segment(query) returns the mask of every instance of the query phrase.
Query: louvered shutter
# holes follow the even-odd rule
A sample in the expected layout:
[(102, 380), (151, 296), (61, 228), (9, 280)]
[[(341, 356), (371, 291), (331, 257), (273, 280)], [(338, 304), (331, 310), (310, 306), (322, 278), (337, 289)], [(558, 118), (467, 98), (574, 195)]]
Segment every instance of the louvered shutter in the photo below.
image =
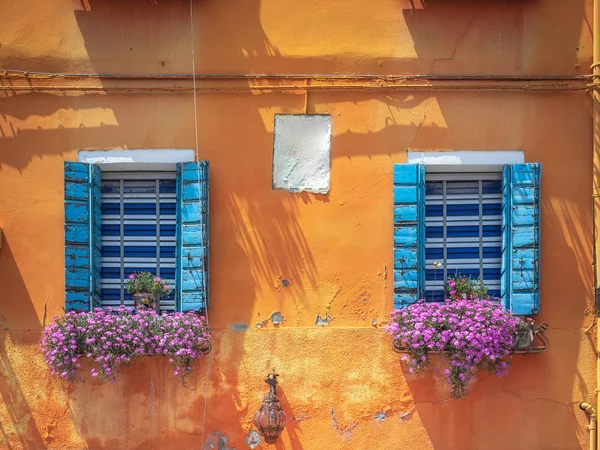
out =
[[(443, 301), (446, 297), (444, 287), (448, 276), (470, 278), (474, 280), (481, 280), (487, 285), (489, 294), (496, 297), (500, 296), (502, 200), (502, 174), (498, 172), (436, 172), (427, 174), (426, 189), (426, 287), (425, 300), (430, 301)], [(436, 261), (444, 263), (437, 269), (433, 266)]]
[[(171, 286), (176, 286), (176, 249), (175, 245), (176, 231), (176, 171), (109, 171), (102, 174), (101, 192), (102, 198), (101, 210), (102, 228), (102, 268), (101, 272), (102, 300), (102, 307), (134, 306), (133, 298), (126, 290), (129, 275), (138, 272), (148, 272), (160, 277)], [(161, 311), (176, 311), (174, 291), (168, 297), (160, 298), (159, 307)]]
[(540, 201), (540, 187), (541, 165), (536, 163), (508, 165), (504, 167), (503, 175), (502, 278), (502, 298), (505, 305), (516, 315), (538, 314), (540, 307), (539, 299)]
[(425, 219), (424, 215), (425, 201), (425, 169), (423, 165), (415, 164), (395, 164), (393, 178), (394, 186), (394, 307), (397, 308), (414, 302), (422, 297), (425, 284)]
[(207, 161), (177, 164), (177, 277), (177, 288), (179, 307), (181, 311), (194, 311), (205, 310), (208, 306), (208, 288), (209, 216), (208, 212), (209, 204), (209, 165)]
[(65, 276), (66, 310), (89, 310), (98, 305), (100, 296), (100, 171), (98, 167), (92, 164), (73, 162), (65, 162), (64, 171), (65, 188), (64, 197), (65, 223)]

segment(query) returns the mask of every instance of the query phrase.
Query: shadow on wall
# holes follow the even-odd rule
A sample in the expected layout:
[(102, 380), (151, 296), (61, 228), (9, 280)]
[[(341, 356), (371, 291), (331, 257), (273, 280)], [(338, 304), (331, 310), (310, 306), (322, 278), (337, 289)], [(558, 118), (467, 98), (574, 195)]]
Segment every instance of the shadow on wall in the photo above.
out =
[[(302, 450), (302, 444), (299, 436), (302, 432), (299, 425), (299, 421), (304, 420), (304, 418), (298, 418), (291, 415), (293, 408), (288, 399), (284, 389), (277, 387), (277, 393), (280, 405), (287, 415), (287, 420), (285, 430), (291, 445), (291, 450)], [(276, 444), (276, 449), (283, 450), (286, 448), (282, 443), (280, 439)]]
[[(211, 294), (214, 301), (226, 302), (210, 318), (222, 329), (239, 322), (255, 326), (254, 308), (260, 289), (270, 286), (274, 291), (280, 278), (297, 282), (295, 303), (302, 303), (302, 293), (320, 282), (310, 241), (298, 221), (299, 203), (317, 199), (308, 195), (294, 196), (271, 190), (272, 135), (261, 115), (261, 110), (301, 113), (305, 98), (298, 95), (251, 95), (217, 100), (214, 94), (199, 95), (200, 142), (219, 143), (219, 147), (200, 146), (200, 158), (211, 160), (211, 242), (220, 244), (211, 253)], [(77, 385), (70, 401), (72, 419), (80, 435), (91, 448), (120, 446), (124, 441), (142, 448), (163, 443), (199, 446), (202, 431), (224, 430), (240, 442), (247, 430), (241, 424), (253, 413), (239, 389), (239, 373), (243, 373), (245, 333), (221, 333), (215, 329), (207, 418), (203, 416), (206, 360), (199, 363), (193, 390), (178, 394), (178, 381), (165, 363), (145, 360), (135, 364), (116, 385)], [(74, 155), (76, 149), (137, 148), (191, 148), (194, 142), (191, 95), (174, 95), (98, 96), (64, 97), (36, 94), (1, 99), (4, 112), (0, 124), (0, 166), (24, 171), (35, 156)], [(482, 147), (482, 134), (472, 133), (472, 118), (484, 115), (497, 124), (485, 138), (484, 149), (516, 148), (524, 142), (523, 135), (535, 127), (510, 109), (526, 110), (531, 99), (517, 100), (526, 94), (438, 94), (396, 92), (385, 96), (378, 93), (311, 93), (311, 105), (327, 104), (332, 108), (355, 101), (357, 111), (368, 101), (377, 100), (388, 110), (377, 132), (357, 131), (361, 123), (344, 123), (344, 116), (333, 120), (332, 159), (389, 154), (390, 165), (401, 149), (469, 149)], [(186, 2), (92, 0), (87, 10), (74, 12), (93, 67), (97, 72), (190, 73), (189, 6)], [(417, 59), (388, 58), (378, 67), (375, 62), (363, 62), (370, 73), (449, 72), (460, 70), (452, 64), (474, 57), (460, 48), (470, 39), (480, 39), (482, 30), (499, 29), (508, 15), (516, 22), (515, 35), (498, 42), (501, 51), (513, 54), (525, 74), (531, 67), (562, 73), (563, 66), (539, 65), (542, 58), (522, 49), (529, 32), (523, 30), (523, 9), (531, 6), (468, 2), (472, 13), (464, 16), (452, 8), (457, 3), (435, 0), (422, 11), (404, 11), (404, 17), (414, 42)], [(225, 8), (209, 1), (198, 7), (196, 42), (197, 69), (201, 72), (218, 71), (275, 72), (306, 72), (306, 67), (330, 74), (352, 66), (352, 58), (286, 58), (265, 35), (260, 18), (261, 1), (250, 0)], [(433, 443), (443, 448), (445, 435), (437, 430), (448, 415), (453, 418), (441, 429), (448, 433), (482, 425), (481, 434), (493, 428), (493, 422), (481, 419), (493, 405), (487, 402), (499, 395), (512, 411), (522, 405), (511, 400), (513, 393), (475, 394), (472, 400), (436, 405), (437, 399), (422, 399), (429, 386), (410, 385), (421, 417)], [(580, 230), (590, 226), (590, 218), (567, 205), (571, 222), (555, 211), (555, 204), (545, 203), (543, 230), (560, 242), (564, 266), (575, 267), (591, 247)], [(22, 427), (21, 439), (33, 448), (42, 440), (33, 419), (21, 420), (32, 415), (4, 350), (0, 350), (0, 359), (11, 383), (0, 380), (0, 390), (4, 400), (11, 398), (13, 427)], [(560, 364), (567, 390), (573, 385), (578, 342), (565, 349), (570, 356), (559, 362), (540, 356), (549, 373)], [(546, 414), (543, 400), (534, 405), (545, 420), (560, 420), (570, 429), (568, 447), (576, 440), (577, 423), (559, 411)], [(21, 286), (15, 292), (22, 314), (36, 315), (26, 290), (26, 281), (21, 279)], [(553, 9), (568, 7), (567, 20), (572, 21), (583, 16), (582, 2), (557, 2)], [(578, 266), (581, 277), (573, 283), (578, 292), (588, 293), (589, 269)], [(574, 227), (576, 222), (583, 223), (570, 244), (559, 240), (565, 228)], [(301, 448), (298, 425), (288, 422), (292, 448)], [(14, 256), (3, 248), (0, 260), (18, 275)], [(575, 45), (579, 36), (564, 36), (576, 27), (570, 26), (558, 37), (563, 45)], [(538, 378), (529, 359), (529, 369), (516, 370), (515, 375), (527, 380)], [(491, 53), (481, 63), (482, 70), (500, 71)], [(423, 112), (416, 115), (418, 123), (406, 119), (404, 111), (422, 105)], [(556, 308), (543, 299), (542, 312), (557, 317)], [(292, 411), (284, 391), (279, 395), (286, 411)], [(585, 302), (579, 298), (569, 305), (581, 309)], [(526, 141), (528, 153), (540, 144)], [(551, 158), (539, 150), (533, 159)], [(218, 24), (231, 24), (228, 30), (220, 30)], [(584, 312), (570, 313), (578, 321)], [(119, 407), (123, 399), (130, 404), (128, 408)], [(230, 19), (214, 17), (222, 14), (231, 15)], [(218, 52), (210, 48), (218, 40)]]
[(17, 442), (24, 449), (34, 449), (45, 448), (45, 444), (35, 420), (27, 397), (28, 391), (24, 391), (22, 383), (26, 382), (21, 375), (26, 371), (31, 371), (30, 362), (24, 361), (16, 350), (20, 347), (35, 348), (40, 337), (40, 331), (41, 325), (34, 309), (24, 281), (16, 264), (10, 241), (5, 240), (0, 251), (0, 283), (3, 287), (2, 300), (0, 306), (0, 413), (7, 412), (10, 422), (0, 421), (0, 446), (5, 445), (9, 448)]
[[(554, 2), (535, 0), (523, 2), (518, 0), (492, 1), (466, 0), (455, 1), (441, 0), (401, 0), (403, 18), (409, 30), (419, 62), (420, 73), (441, 74), (465, 74), (464, 65), (470, 65), (468, 73), (490, 75), (541, 74), (545, 75), (556, 74), (588, 73), (589, 62), (580, 60), (580, 33), (585, 15), (583, 0), (568, 2)], [(560, 16), (561, 28), (541, 34), (539, 29)], [(491, 51), (474, 54), (468, 51), (482, 44)], [(504, 65), (508, 60), (514, 69), (508, 73)]]

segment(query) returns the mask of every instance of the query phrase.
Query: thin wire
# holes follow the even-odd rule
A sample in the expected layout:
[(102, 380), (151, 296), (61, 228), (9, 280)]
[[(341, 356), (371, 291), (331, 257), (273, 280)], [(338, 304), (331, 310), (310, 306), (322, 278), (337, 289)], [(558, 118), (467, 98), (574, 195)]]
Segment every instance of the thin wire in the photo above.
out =
[[(209, 385), (209, 381), (211, 357), (211, 352), (209, 352), (207, 356), (208, 357), (205, 383), (205, 394), (203, 411), (202, 432), (202, 443), (204, 443), (205, 424), (207, 411), (207, 404)], [(205, 308), (204, 307), (207, 326), (210, 328), (208, 312), (207, 281), (205, 278), (206, 262), (207, 260), (206, 255), (203, 259), (203, 266), (201, 270), (201, 280), (203, 292), (203, 296)], [(202, 202), (202, 196), (200, 196), (200, 225), (201, 233), (205, 236), (203, 219)], [(200, 183), (200, 164), (198, 164), (198, 180)], [(208, 193), (208, 184), (205, 188), (205, 192)], [(208, 194), (206, 194), (206, 203), (208, 203)], [(205, 245), (205, 252), (208, 251), (208, 246)], [(206, 179), (203, 183), (209, 183)], [(208, 208), (208, 204), (206, 204), (206, 208)]]
[[(195, 50), (194, 31), (193, 8), (193, 0), (190, 0), (190, 21), (191, 43), (192, 72), (193, 88), (194, 125), (195, 137), (195, 148), (196, 162), (199, 163), (199, 144), (198, 127), (197, 104), (196, 79), (195, 66)], [(207, 406), (209, 383), (211, 353), (209, 351), (207, 364), (203, 413), (201, 438), (202, 446), (204, 443), (206, 418), (207, 412)], [(206, 287), (204, 277), (205, 266), (201, 271), (203, 289), (204, 291), (206, 323), (209, 328), (208, 308), (208, 304), (206, 296)], [(202, 215), (202, 209), (200, 212), (200, 225), (202, 230), (203, 226)], [(198, 180), (200, 183), (200, 166), (198, 163)]]
[(194, 33), (193, 10), (193, 0), (190, 0), (190, 18), (191, 40), (192, 71), (193, 89), (193, 97), (194, 115), (195, 145), (196, 161), (198, 161), (199, 144), (198, 131), (197, 106), (196, 79), (195, 66), (195, 48)]

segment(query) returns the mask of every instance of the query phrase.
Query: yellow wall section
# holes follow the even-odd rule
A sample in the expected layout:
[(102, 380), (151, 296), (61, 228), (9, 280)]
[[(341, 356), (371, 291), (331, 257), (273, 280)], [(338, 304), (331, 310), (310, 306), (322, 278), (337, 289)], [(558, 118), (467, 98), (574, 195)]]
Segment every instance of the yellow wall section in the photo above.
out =
[[(211, 324), (215, 334), (208, 381), (207, 416), (203, 415), (208, 360), (198, 362), (194, 376), (184, 387), (160, 358), (138, 360), (112, 384), (102, 384), (88, 377), (85, 384), (64, 385), (52, 378), (36, 348), (42, 325), (61, 313), (64, 303), (63, 160), (76, 160), (78, 149), (193, 148), (195, 139), (191, 94), (0, 94), (0, 226), (5, 234), (0, 256), (0, 448), (105, 448), (174, 449), (199, 448), (213, 431), (221, 431), (238, 450), (267, 389), (262, 380), (273, 367), (281, 374), (280, 397), (289, 419), (278, 449), (579, 449), (588, 446), (586, 420), (577, 403), (594, 398), (594, 341), (585, 331), (594, 319), (592, 262), (591, 123), (589, 99), (584, 91), (569, 92), (397, 90), (373, 90), (290, 92), (205, 92), (198, 94), (199, 157), (211, 163)], [(510, 373), (501, 379), (481, 373), (467, 398), (454, 401), (434, 375), (407, 376), (382, 329), (392, 308), (392, 165), (405, 160), (406, 150), (525, 150), (525, 160), (542, 162), (541, 320), (550, 323), (550, 349), (539, 356), (516, 356)], [(428, 1), (425, 8), (410, 9), (408, 1), (320, 0), (207, 0), (194, 2), (196, 67), (202, 73), (525, 74), (577, 75), (587, 73), (591, 60), (591, 1)], [(4, 2), (0, 16), (0, 68), (35, 71), (149, 74), (191, 72), (189, 5), (186, 1), (98, 0), (11, 0)], [(306, 112), (332, 115), (331, 190), (328, 195), (294, 194), (271, 190), (273, 114)], [(286, 319), (283, 325), (254, 326), (278, 310)], [(317, 314), (332, 317), (329, 327), (314, 326)], [(231, 330), (232, 324), (248, 324), (247, 332)]]

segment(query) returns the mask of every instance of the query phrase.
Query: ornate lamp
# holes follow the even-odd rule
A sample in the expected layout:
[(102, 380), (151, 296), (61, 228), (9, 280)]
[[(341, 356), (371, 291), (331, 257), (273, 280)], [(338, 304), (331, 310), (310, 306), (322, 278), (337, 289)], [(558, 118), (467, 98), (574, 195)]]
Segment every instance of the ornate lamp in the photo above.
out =
[(254, 418), (254, 424), (257, 428), (268, 444), (274, 444), (280, 435), (286, 423), (286, 416), (279, 404), (276, 391), (277, 385), (277, 373), (273, 372), (271, 375), (270, 373), (265, 381), (269, 386), (270, 391), (264, 398), (262, 406), (256, 414)]

